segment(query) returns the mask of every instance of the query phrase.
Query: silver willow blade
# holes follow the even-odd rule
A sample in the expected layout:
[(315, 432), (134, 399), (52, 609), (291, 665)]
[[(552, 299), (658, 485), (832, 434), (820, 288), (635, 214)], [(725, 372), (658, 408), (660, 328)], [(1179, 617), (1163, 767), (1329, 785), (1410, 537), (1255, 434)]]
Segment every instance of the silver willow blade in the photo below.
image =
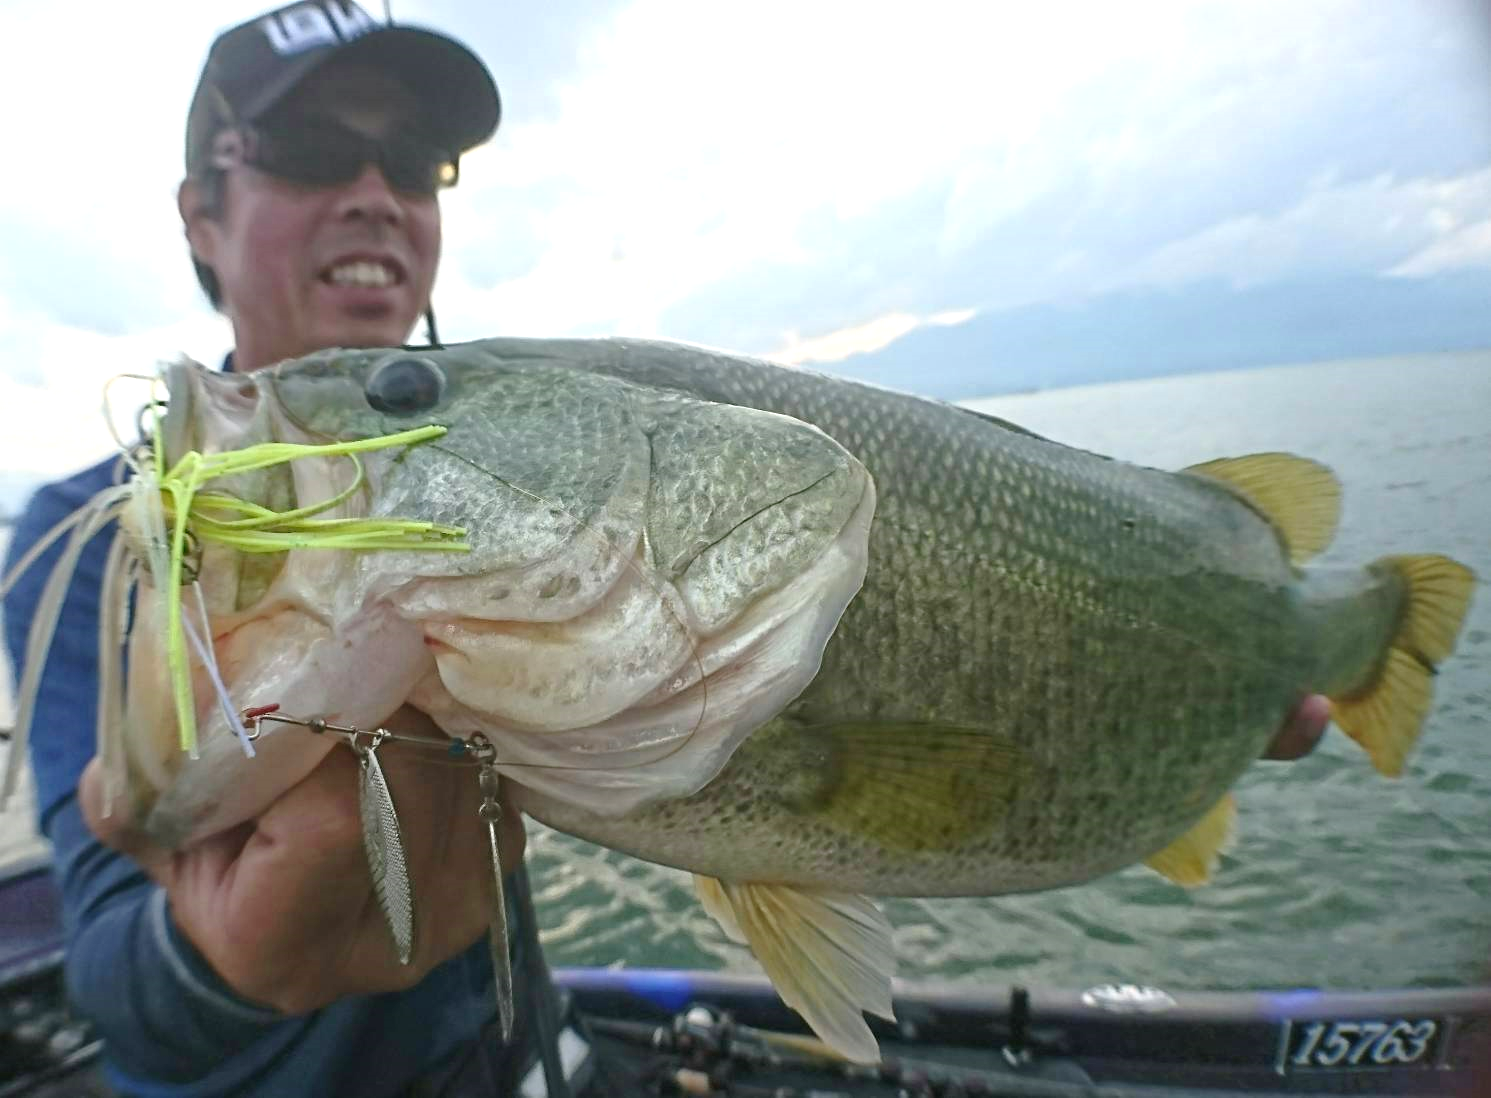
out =
[(479, 812), (487, 827), (495, 886), (495, 900), (489, 931), (489, 942), (494, 972), (496, 997), (502, 1038), (506, 1043), (511, 1039), (514, 1018), (513, 997), (513, 982), (503, 878), (504, 872), (501, 860), (499, 826), (502, 813), (498, 798), (499, 774), (490, 758), (480, 764), (479, 779), (483, 800)]
[(362, 773), (359, 798), (363, 837), (375, 896), (391, 933), (400, 963), (407, 965), (411, 961), (415, 934), (412, 886), (398, 818), (390, 790), (375, 753), (379, 741), (376, 737), (370, 747), (353, 741), (353, 749), (359, 759)]

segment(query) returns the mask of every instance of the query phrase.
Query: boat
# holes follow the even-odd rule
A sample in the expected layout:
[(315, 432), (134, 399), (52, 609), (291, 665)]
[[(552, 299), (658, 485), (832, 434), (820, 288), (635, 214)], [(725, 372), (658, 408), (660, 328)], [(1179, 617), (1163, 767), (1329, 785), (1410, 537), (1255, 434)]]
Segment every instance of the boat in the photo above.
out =
[[(708, 971), (594, 967), (547, 969), (537, 948), (529, 974), (538, 1047), (519, 1087), (522, 1098), (591, 1098), (657, 1095), (811, 1098), (1011, 1096), (1017, 1098), (1250, 1098), (1272, 1095), (1438, 1096), (1491, 1098), (1491, 986), (1349, 992), (1301, 988), (1243, 992), (1200, 992), (1111, 983), (1082, 989), (897, 982), (894, 1023), (871, 1020), (883, 1054), (877, 1066), (848, 1064), (828, 1053), (762, 977)], [(69, 1013), (62, 988), (63, 940), (59, 899), (43, 852), (0, 870), (0, 1098), (106, 1098), (110, 1093), (99, 1069), (101, 1043), (86, 1021)], [(519, 875), (520, 933), (535, 935), (526, 877)]]

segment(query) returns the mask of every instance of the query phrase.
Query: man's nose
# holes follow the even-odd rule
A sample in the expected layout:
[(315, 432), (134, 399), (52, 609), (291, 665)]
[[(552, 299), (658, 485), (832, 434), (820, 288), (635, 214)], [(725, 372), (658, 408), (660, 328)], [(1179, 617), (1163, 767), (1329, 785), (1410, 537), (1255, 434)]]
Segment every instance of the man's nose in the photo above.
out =
[(338, 217), (373, 221), (394, 224), (400, 223), (404, 218), (403, 206), (379, 167), (370, 163), (365, 165), (356, 179), (342, 188), (337, 200), (336, 213)]

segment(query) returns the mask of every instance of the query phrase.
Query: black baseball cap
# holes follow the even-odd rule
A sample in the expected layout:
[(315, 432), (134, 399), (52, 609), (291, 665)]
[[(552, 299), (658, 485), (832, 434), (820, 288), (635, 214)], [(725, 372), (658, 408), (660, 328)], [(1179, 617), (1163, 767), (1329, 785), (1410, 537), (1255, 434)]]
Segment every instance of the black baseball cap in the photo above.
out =
[(352, 0), (301, 0), (222, 32), (212, 45), (189, 109), (186, 136), (187, 175), (197, 174), (206, 164), (213, 136), (228, 124), (258, 120), (290, 94), (303, 80), (333, 58), (356, 60), (397, 76), (425, 106), (424, 114), (437, 137), (457, 155), (489, 139), (500, 121), (500, 101), (495, 82), (483, 62), (468, 48), (448, 36), (417, 27), (378, 23)]

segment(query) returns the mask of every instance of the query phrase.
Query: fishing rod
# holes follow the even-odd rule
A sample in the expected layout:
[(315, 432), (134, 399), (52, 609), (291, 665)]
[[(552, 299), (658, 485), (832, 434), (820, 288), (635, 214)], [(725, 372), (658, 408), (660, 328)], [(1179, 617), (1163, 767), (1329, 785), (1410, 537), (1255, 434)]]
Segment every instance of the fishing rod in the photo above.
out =
[[(1081, 1067), (1063, 1055), (1046, 1056), (1046, 1043), (1031, 1039), (1028, 994), (1017, 988), (1013, 997), (1008, 1038), (1001, 1050), (1005, 1066), (991, 1068), (927, 1057), (887, 1056), (874, 1065), (846, 1061), (815, 1038), (736, 1023), (729, 1013), (695, 1003), (673, 1017), (670, 1025), (585, 1016), (585, 1025), (597, 1036), (652, 1051), (668, 1061), (649, 1073), (659, 1095), (711, 1098), (862, 1098), (872, 1095), (895, 1095), (899, 1098), (1246, 1098), (1269, 1098), (1282, 1092), (1142, 1083), (1102, 1083), (1091, 1081)], [(1289, 1098), (1327, 1098), (1326, 1092), (1289, 1090)], [(805, 1083), (771, 1078), (785, 1073), (813, 1080)]]

